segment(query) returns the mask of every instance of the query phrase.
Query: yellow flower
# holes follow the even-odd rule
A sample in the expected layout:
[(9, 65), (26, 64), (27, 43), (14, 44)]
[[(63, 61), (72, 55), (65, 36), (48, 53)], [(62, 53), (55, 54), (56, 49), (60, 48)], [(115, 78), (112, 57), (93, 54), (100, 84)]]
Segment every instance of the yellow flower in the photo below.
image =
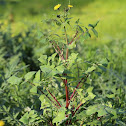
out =
[(0, 126), (4, 126), (5, 125), (4, 121), (0, 120)]
[(69, 8), (73, 7), (73, 5), (68, 5), (68, 9)]
[(54, 9), (55, 10), (59, 9), (61, 5), (62, 4), (59, 4), (55, 6)]

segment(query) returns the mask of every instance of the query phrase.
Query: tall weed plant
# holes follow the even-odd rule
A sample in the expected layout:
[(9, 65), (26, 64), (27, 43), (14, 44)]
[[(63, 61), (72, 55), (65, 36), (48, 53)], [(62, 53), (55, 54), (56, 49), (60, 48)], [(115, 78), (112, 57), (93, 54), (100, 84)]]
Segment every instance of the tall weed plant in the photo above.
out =
[[(111, 54), (110, 50), (107, 47), (108, 58), (107, 56), (100, 59), (97, 56), (97, 59), (86, 59), (86, 56), (93, 57), (91, 56), (97, 53), (91, 53), (90, 47), (86, 48), (84, 44), (82, 44), (85, 40), (90, 39), (93, 33), (98, 38), (98, 33), (95, 28), (98, 25), (99, 21), (93, 24), (89, 24), (88, 26), (84, 26), (79, 19), (74, 22), (72, 21), (73, 17), (70, 16), (70, 10), (75, 8), (69, 1), (68, 5), (63, 8), (61, 4), (57, 4), (54, 8), (54, 14), (52, 18), (45, 21), (49, 27), (45, 32), (39, 32), (39, 38), (43, 44), (52, 45), (52, 49), (56, 52), (52, 54), (42, 55), (39, 59), (40, 68), (36, 71), (31, 71), (27, 73), (26, 66), (21, 67), (21, 64), (19, 62), (19, 56), (13, 57), (4, 75), (1, 74), (1, 76), (6, 78), (0, 79), (3, 80), (0, 92), (3, 95), (0, 106), (0, 111), (2, 120), (4, 120), (6, 125), (18, 125), (16, 126), (25, 125), (31, 126), (35, 125), (37, 126), (46, 125), (54, 126), (57, 125), (81, 125), (125, 125), (126, 114), (125, 105), (125, 88), (123, 80), (119, 76), (113, 69), (110, 56)], [(81, 42), (82, 47), (80, 47), (85, 57), (82, 57), (78, 52), (79, 42)], [(83, 47), (86, 51), (84, 53)], [(72, 31), (72, 33), (68, 31)]]

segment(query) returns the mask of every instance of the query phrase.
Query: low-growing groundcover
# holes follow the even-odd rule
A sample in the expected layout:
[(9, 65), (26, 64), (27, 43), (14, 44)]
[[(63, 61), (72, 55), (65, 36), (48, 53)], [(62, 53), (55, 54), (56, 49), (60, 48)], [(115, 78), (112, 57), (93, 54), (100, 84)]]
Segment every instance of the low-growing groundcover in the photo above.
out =
[[(50, 21), (50, 25), (62, 30), (58, 35), (54, 31), (40, 32), (38, 38), (47, 44), (52, 46), (55, 53), (46, 55), (46, 51), (38, 60), (35, 57), (37, 52), (33, 49), (36, 45), (39, 50), (39, 48), (36, 44), (26, 43), (30, 40), (34, 40), (34, 37), (30, 36), (25, 36), (27, 37), (19, 36), (23, 39), (23, 43), (16, 45), (18, 37), (17, 35), (14, 39), (9, 33), (1, 33), (0, 43), (1, 41), (0, 59), (1, 63), (0, 70), (1, 70), (0, 77), (0, 119), (4, 121), (6, 125), (30, 125), (28, 126), (37, 125), (39, 126), (44, 125), (116, 125), (125, 125), (126, 121), (126, 97), (125, 92), (126, 88), (125, 75), (126, 68), (125, 66), (126, 60), (125, 56), (126, 52), (126, 40), (115, 40), (107, 45), (98, 48), (84, 44), (85, 40), (90, 38), (92, 36), (91, 31), (98, 37), (98, 34), (95, 28), (98, 24), (98, 22), (82, 28), (79, 18), (76, 22), (74, 26), (71, 26), (71, 21), (72, 19), (69, 14), (72, 5), (69, 4), (65, 9), (60, 6), (55, 6), (57, 14)], [(73, 30), (73, 36), (70, 37), (69, 30)], [(10, 43), (11, 50), (6, 49)], [(26, 64), (31, 63), (30, 70)], [(59, 10), (64, 10), (63, 12)], [(25, 56), (25, 58), (21, 57)]]

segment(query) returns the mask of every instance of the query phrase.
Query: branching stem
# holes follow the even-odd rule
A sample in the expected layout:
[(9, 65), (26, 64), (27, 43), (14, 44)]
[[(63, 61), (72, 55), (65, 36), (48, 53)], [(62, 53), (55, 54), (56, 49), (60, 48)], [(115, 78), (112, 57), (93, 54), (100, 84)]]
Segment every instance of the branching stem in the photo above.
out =
[[(84, 82), (87, 80), (88, 75), (86, 76), (86, 78), (84, 77), (79, 82), (71, 95), (71, 94), (69, 104), (72, 98), (72, 99), (76, 91), (77, 88), (78, 88), (81, 82), (84, 80)], [(85, 79), (85, 80), (84, 79)]]
[(61, 105), (60, 104), (54, 95), (47, 89), (47, 90), (49, 93), (57, 103), (61, 108)]
[[(41, 89), (37, 87), (37, 89), (49, 99), (59, 110), (59, 107), (54, 103), (55, 102), (51, 100), (49, 96), (48, 98), (48, 95), (44, 93)], [(33, 83), (29, 82), (31, 85), (35, 86)]]

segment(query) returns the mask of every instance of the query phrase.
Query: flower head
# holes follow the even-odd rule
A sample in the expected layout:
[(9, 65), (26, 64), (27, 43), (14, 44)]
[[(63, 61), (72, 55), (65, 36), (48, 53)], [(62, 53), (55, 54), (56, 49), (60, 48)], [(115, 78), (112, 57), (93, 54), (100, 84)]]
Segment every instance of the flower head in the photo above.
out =
[(59, 4), (55, 6), (54, 9), (55, 10), (59, 9), (61, 5), (62, 4)]
[(73, 5), (68, 5), (68, 9), (69, 8), (73, 7)]
[(0, 126), (4, 126), (5, 125), (4, 121), (0, 120)]

